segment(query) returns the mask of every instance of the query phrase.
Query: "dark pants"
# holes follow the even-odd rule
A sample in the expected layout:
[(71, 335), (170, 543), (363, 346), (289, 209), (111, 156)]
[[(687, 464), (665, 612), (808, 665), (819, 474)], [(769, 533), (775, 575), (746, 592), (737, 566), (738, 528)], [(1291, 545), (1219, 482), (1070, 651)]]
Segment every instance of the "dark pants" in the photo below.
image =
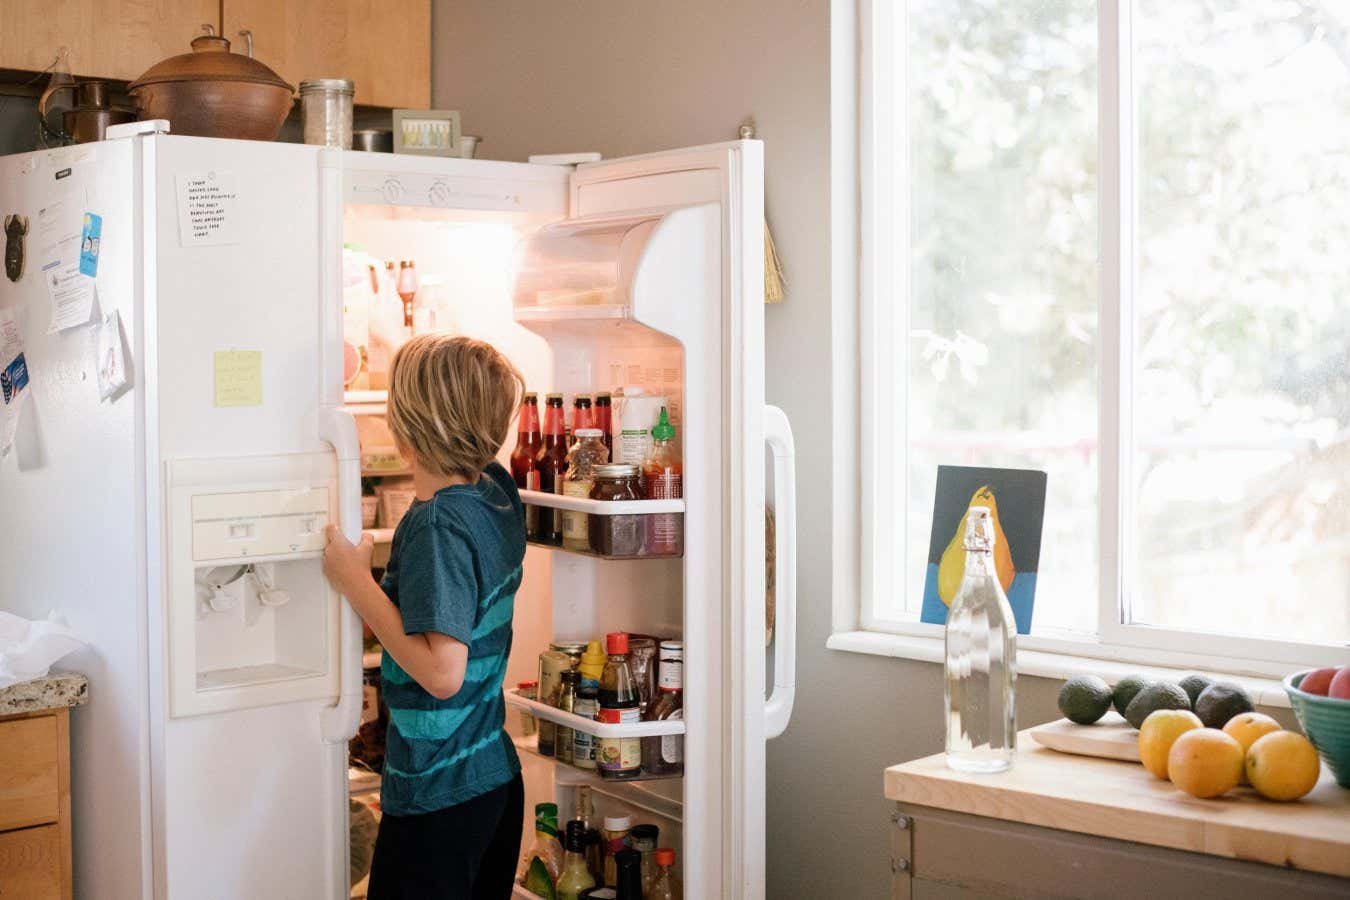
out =
[(512, 782), (469, 801), (435, 812), (410, 816), (383, 815), (375, 847), (368, 893), (369, 900), (506, 900), (510, 897), (518, 863), (524, 814), (524, 793), (522, 777), (518, 774)]

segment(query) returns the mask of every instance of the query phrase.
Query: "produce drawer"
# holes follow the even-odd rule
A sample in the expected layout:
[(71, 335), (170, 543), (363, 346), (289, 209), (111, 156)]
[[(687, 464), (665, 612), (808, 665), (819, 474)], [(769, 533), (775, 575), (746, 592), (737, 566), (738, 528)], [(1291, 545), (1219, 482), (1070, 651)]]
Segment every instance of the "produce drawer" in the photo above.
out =
[(56, 824), (0, 833), (0, 897), (4, 900), (60, 900), (63, 896), (61, 871), (63, 855), (60, 827)]
[[(29, 717), (10, 719), (0, 722), (0, 832), (58, 821), (60, 812), (59, 770), (60, 736), (57, 715), (46, 714)], [(0, 897), (18, 897), (27, 895), (0, 893)], [(0, 890), (7, 884), (0, 878)]]

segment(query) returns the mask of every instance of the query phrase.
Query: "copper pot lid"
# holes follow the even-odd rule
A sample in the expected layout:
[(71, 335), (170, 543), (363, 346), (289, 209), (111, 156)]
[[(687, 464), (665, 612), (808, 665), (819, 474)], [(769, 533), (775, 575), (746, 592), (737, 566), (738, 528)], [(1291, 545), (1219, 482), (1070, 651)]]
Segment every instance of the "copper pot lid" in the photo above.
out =
[(283, 88), (289, 93), (294, 93), (294, 88), (268, 67), (250, 56), (230, 52), (230, 41), (222, 36), (204, 33), (191, 41), (192, 52), (168, 58), (154, 65), (128, 86), (129, 91), (152, 84), (198, 81), (233, 82), (269, 85)]

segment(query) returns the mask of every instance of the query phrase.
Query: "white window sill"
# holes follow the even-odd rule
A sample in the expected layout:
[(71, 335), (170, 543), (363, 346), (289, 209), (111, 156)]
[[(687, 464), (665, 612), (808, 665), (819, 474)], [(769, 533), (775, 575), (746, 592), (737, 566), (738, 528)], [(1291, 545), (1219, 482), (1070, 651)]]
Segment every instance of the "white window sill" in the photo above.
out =
[[(1065, 680), (1076, 675), (1096, 675), (1113, 684), (1127, 674), (1137, 674), (1176, 681), (1185, 675), (1197, 672), (1237, 683), (1247, 690), (1258, 706), (1290, 708), (1289, 699), (1279, 679), (1209, 671), (1199, 668), (1180, 669), (1068, 654), (1018, 648), (1017, 657), (1017, 674)], [(851, 631), (832, 634), (827, 641), (828, 649), (937, 663), (944, 662), (944, 641), (939, 637), (904, 635), (871, 631)]]

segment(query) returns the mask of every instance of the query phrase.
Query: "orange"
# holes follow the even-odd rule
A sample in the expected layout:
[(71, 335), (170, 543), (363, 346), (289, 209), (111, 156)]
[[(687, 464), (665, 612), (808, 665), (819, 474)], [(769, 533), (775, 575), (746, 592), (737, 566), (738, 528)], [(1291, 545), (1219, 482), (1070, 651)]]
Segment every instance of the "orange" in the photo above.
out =
[(1190, 710), (1155, 710), (1144, 720), (1139, 731), (1138, 744), (1141, 761), (1146, 769), (1155, 776), (1164, 780), (1168, 779), (1168, 758), (1172, 745), (1180, 735), (1190, 730), (1204, 727), (1199, 718)]
[(1302, 735), (1289, 731), (1276, 731), (1258, 738), (1247, 751), (1245, 764), (1247, 778), (1258, 792), (1268, 799), (1280, 801), (1295, 800), (1307, 794), (1317, 783), (1320, 773), (1320, 761), (1313, 745)]
[(1200, 728), (1184, 732), (1173, 743), (1168, 756), (1168, 776), (1176, 787), (1195, 797), (1208, 798), (1221, 795), (1239, 784), (1243, 770), (1244, 751), (1241, 744), (1233, 737), (1218, 729)]
[[(1269, 716), (1254, 712), (1246, 712), (1235, 716), (1226, 723), (1222, 730), (1237, 740), (1242, 746), (1245, 753), (1255, 741), (1266, 734), (1281, 730), (1280, 724)], [(1243, 782), (1247, 780), (1244, 775)]]

